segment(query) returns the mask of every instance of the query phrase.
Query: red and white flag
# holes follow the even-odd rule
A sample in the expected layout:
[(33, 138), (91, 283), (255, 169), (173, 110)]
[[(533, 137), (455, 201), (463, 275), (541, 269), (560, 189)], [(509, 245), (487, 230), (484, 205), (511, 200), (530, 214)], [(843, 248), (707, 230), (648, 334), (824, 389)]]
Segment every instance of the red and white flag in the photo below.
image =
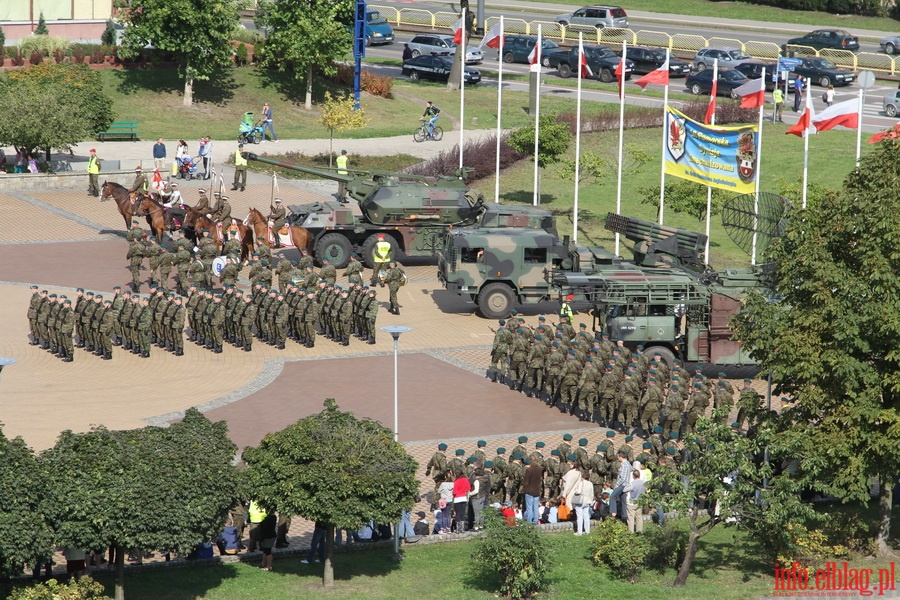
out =
[(461, 17), (452, 27), (454, 34), (453, 40), (456, 45), (462, 44), (463, 40), (463, 35), (465, 24), (464, 17)]
[(623, 52), (623, 55), (618, 64), (615, 70), (615, 75), (617, 80), (619, 97), (621, 100), (624, 96), (624, 69), (626, 60)]
[(750, 81), (742, 85), (735, 89), (735, 94), (741, 98), (740, 108), (757, 108), (765, 105), (765, 84), (762, 78), (758, 78)]
[(839, 125), (851, 129), (857, 129), (859, 122), (859, 101), (855, 99), (832, 105), (812, 119), (812, 123), (817, 133), (831, 129)]
[(868, 144), (874, 144), (886, 138), (895, 139), (900, 137), (900, 123), (896, 123), (892, 128), (875, 134), (868, 140)]
[(487, 31), (479, 46), (482, 47), (488, 47), (494, 49), (499, 49), (502, 47), (503, 39), (502, 23), (497, 22)]
[(645, 89), (648, 84), (669, 85), (669, 57), (667, 52), (666, 62), (658, 68), (635, 81), (635, 83), (643, 89)]
[(715, 61), (713, 69), (712, 83), (710, 100), (705, 114), (704, 121), (705, 124), (711, 124), (715, 118), (718, 81), (717, 66), (717, 61)]
[(539, 48), (538, 43), (540, 43), (540, 37), (539, 40), (535, 45), (531, 51), (528, 56), (528, 63), (531, 65), (535, 65), (538, 59)]
[(589, 66), (583, 46), (583, 44), (579, 44), (579, 50), (581, 74), (582, 78), (588, 78), (593, 76), (593, 72)]
[(798, 122), (787, 130), (785, 134), (791, 134), (800, 137), (807, 137), (808, 135), (816, 133), (816, 129), (812, 121), (817, 118), (808, 93), (807, 95), (807, 100), (805, 109)]

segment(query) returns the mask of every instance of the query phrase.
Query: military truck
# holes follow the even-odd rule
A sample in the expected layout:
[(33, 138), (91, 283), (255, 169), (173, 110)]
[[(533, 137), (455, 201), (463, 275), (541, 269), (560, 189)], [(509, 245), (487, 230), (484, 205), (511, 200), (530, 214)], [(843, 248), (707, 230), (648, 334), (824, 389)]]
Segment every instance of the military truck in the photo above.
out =
[(573, 295), (575, 304), (589, 303), (595, 330), (604, 331), (632, 348), (642, 343), (648, 353), (658, 352), (670, 365), (676, 357), (689, 361), (722, 365), (746, 365), (755, 363), (732, 337), (730, 320), (740, 309), (742, 296), (754, 288), (766, 290), (766, 273), (759, 268), (729, 270), (718, 272), (704, 269), (701, 261), (706, 235), (610, 213), (605, 227), (634, 241), (634, 260), (622, 260), (605, 249), (569, 244), (568, 240), (508, 230), (482, 231), (473, 228), (448, 234), (439, 259), (439, 278), (446, 288), (476, 302), (482, 315), (493, 319), (507, 315), (516, 302), (527, 304)]
[(380, 233), (392, 247), (392, 256), (433, 256), (442, 244), (445, 233), (452, 228), (474, 225), (485, 228), (509, 227), (539, 229), (555, 235), (555, 221), (548, 211), (531, 207), (509, 206), (484, 202), (481, 193), (465, 184), (461, 172), (459, 177), (436, 176), (430, 177), (378, 171), (350, 171), (343, 175), (334, 170), (312, 168), (278, 161), (251, 153), (244, 153), (247, 159), (306, 173), (344, 183), (348, 195), (358, 203), (361, 215), (356, 215), (350, 206), (334, 201), (289, 206), (288, 224), (306, 228), (311, 234), (312, 241), (310, 250), (319, 263), (326, 258), (339, 269), (348, 264), (351, 253), (358, 253), (370, 269), (374, 264), (374, 249)]

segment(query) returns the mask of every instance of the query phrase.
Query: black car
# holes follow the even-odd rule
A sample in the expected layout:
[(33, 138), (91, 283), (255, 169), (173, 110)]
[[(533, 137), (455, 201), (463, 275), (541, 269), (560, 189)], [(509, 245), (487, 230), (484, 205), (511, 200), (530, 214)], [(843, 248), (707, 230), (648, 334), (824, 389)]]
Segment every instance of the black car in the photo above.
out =
[[(666, 58), (666, 54), (665, 50), (656, 48), (634, 47), (627, 47), (626, 52), (626, 58), (634, 62), (634, 73), (639, 74), (647, 74), (661, 67), (665, 62)], [(691, 69), (690, 64), (675, 57), (670, 55), (669, 62), (669, 76), (676, 77), (680, 76), (685, 77), (689, 74)], [(621, 50), (617, 50), (616, 54), (621, 57)]]
[[(503, 61), (509, 63), (528, 63), (528, 58), (537, 43), (537, 36), (519, 35), (505, 35), (503, 45)], [(541, 53), (543, 66), (549, 66), (549, 62), (548, 58), (549, 54), (558, 50), (559, 46), (554, 41), (547, 38), (542, 38), (542, 49)]]
[(843, 30), (835, 29), (819, 29), (811, 32), (801, 37), (791, 39), (787, 41), (787, 45), (796, 45), (814, 48), (818, 50), (825, 49), (838, 49), (842, 50), (855, 51), (859, 50), (859, 42), (858, 38)]
[[(744, 74), (735, 69), (718, 70), (717, 95), (728, 96), (735, 98), (734, 90), (750, 81)], [(686, 79), (686, 87), (695, 95), (707, 94), (711, 93), (713, 80), (711, 68), (689, 75)]]
[(840, 86), (850, 85), (856, 79), (856, 74), (851, 72), (840, 69), (831, 61), (825, 58), (818, 57), (803, 58), (800, 65), (794, 68), (794, 71), (797, 75), (805, 77), (823, 87), (828, 87), (829, 85)]
[[(440, 55), (434, 56), (421, 55), (408, 60), (403, 63), (402, 74), (414, 82), (420, 79), (447, 82), (450, 76), (453, 61), (452, 57)], [(481, 74), (477, 69), (470, 67), (465, 67), (464, 80), (466, 84), (477, 84), (481, 79)]]
[[(783, 88), (784, 82), (779, 71), (777, 73), (777, 63), (771, 63), (760, 61), (752, 61), (739, 65), (734, 68), (742, 73), (750, 79), (759, 79), (762, 75), (762, 69), (765, 68), (765, 87), (766, 91), (770, 92), (774, 90), (777, 82), (778, 86)], [(787, 78), (789, 89), (793, 88), (797, 73), (789, 72)]]

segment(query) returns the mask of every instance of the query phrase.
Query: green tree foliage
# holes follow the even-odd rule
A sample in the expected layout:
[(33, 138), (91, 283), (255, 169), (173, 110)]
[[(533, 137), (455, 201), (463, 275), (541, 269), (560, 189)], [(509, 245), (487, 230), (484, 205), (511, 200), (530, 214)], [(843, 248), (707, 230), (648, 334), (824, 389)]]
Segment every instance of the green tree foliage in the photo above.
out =
[[(545, 115), (539, 117), (539, 127), (537, 161), (541, 168), (557, 163), (568, 148), (572, 139), (572, 135), (567, 124), (558, 122), (555, 115)], [(514, 130), (509, 137), (509, 144), (520, 153), (530, 156), (534, 159), (535, 153), (535, 128), (533, 124)]]
[(104, 92), (100, 75), (86, 65), (42, 63), (26, 69), (9, 72), (4, 79), (0, 79), (0, 114), (16, 115), (16, 118), (0, 119), (0, 143), (24, 147), (30, 151), (39, 148), (53, 148), (63, 151), (69, 151), (71, 146), (91, 137), (98, 131), (105, 130), (114, 120), (112, 101)]
[(49, 32), (43, 12), (41, 10), (39, 17), (38, 25), (37, 26), (33, 33), (35, 35), (49, 35)]
[(67, 584), (60, 583), (54, 579), (31, 586), (14, 590), (10, 596), (10, 600), (103, 600), (109, 598), (104, 593), (104, 586), (86, 576), (79, 579), (70, 580)]
[(189, 553), (199, 542), (215, 539), (236, 496), (238, 479), (232, 463), (236, 448), (227, 436), (225, 423), (212, 423), (196, 410), (190, 409), (182, 421), (167, 428), (147, 428), (125, 431), (113, 431), (97, 428), (87, 433), (63, 432), (54, 447), (41, 455), (45, 467), (53, 476), (48, 485), (47, 513), (57, 532), (57, 541), (63, 545), (86, 548), (116, 547), (119, 551), (117, 559), (116, 599), (124, 599), (124, 550), (131, 548)]
[[(587, 182), (596, 185), (602, 185), (613, 178), (616, 173), (617, 156), (606, 156), (589, 150), (582, 152), (579, 167), (579, 183)], [(625, 144), (623, 155), (623, 175), (629, 175), (638, 172), (645, 164), (651, 160), (651, 156), (641, 148), (633, 144)], [(575, 159), (560, 159), (559, 176), (575, 181)]]
[(107, 20), (105, 28), (101, 36), (101, 42), (103, 45), (110, 46), (116, 45), (116, 31), (114, 21), (110, 19), (111, 20)]
[(871, 478), (881, 481), (880, 521), (877, 539), (880, 554), (889, 554), (891, 489), (900, 459), (900, 351), (896, 342), (900, 335), (900, 258), (896, 241), (900, 235), (900, 142), (888, 137), (846, 179), (842, 190), (791, 214), (784, 236), (774, 241), (767, 257), (777, 265), (773, 278), (774, 292), (783, 299), (777, 305), (760, 296), (749, 297), (738, 321), (738, 334), (765, 370), (771, 370), (779, 394), (788, 394), (794, 402), (782, 412), (788, 421), (779, 433), (782, 445), (794, 448), (796, 457), (802, 457), (796, 472), (810, 487), (850, 501), (868, 502)]
[(46, 495), (47, 478), (32, 451), (20, 437), (9, 440), (0, 429), (0, 576), (9, 577), (20, 574), (24, 564), (34, 565), (40, 560), (46, 560), (53, 554), (53, 541), (52, 532), (42, 513), (42, 503)]
[[(697, 220), (699, 226), (706, 219), (708, 187), (690, 181), (678, 179), (675, 183), (665, 183), (665, 209), (681, 214), (687, 214)], [(711, 217), (719, 214), (726, 200), (733, 195), (713, 187), (711, 199)], [(641, 203), (645, 204), (659, 206), (660, 189), (658, 185), (651, 187), (638, 189), (642, 197)]]
[(606, 566), (616, 576), (632, 583), (636, 583), (641, 571), (646, 567), (646, 560), (651, 551), (649, 543), (644, 536), (636, 536), (630, 533), (626, 525), (620, 520), (616, 518), (608, 518), (599, 524), (591, 534), (591, 553), (594, 563)]
[(332, 98), (330, 92), (325, 92), (324, 102), (321, 107), (320, 123), (329, 130), (330, 137), (329, 156), (329, 168), (331, 164), (331, 157), (333, 153), (333, 140), (335, 131), (341, 132), (365, 127), (370, 120), (362, 106), (359, 110), (355, 110), (355, 101), (349, 94)]
[(133, 0), (120, 10), (120, 17), (126, 26), (119, 54), (124, 59), (136, 57), (147, 44), (152, 44), (156, 49), (173, 54), (179, 64), (179, 74), (185, 78), (183, 105), (192, 106), (194, 81), (208, 81), (217, 68), (230, 65), (232, 61), (232, 48), (229, 42), (239, 25), (238, 9), (240, 5), (239, 0), (220, 0), (205, 2), (196, 2), (192, 0)]
[(243, 454), (247, 467), (246, 475), (251, 494), (267, 510), (297, 515), (328, 525), (326, 560), (323, 581), (326, 586), (333, 586), (333, 528), (357, 529), (367, 522), (386, 523), (397, 521), (402, 511), (411, 509), (418, 485), (415, 475), (417, 464), (400, 443), (394, 442), (392, 432), (375, 421), (356, 418), (352, 413), (340, 411), (334, 399), (326, 399), (323, 412), (303, 419), (279, 432), (267, 435), (257, 447), (246, 449)]
[(352, 35), (348, 26), (353, 20), (354, 3), (350, 0), (299, 0), (288, 2), (265, 0), (258, 5), (258, 24), (267, 28), (269, 32), (262, 61), (263, 65), (293, 74), (297, 82), (304, 80), (306, 85), (305, 108), (312, 109), (313, 81), (316, 70), (327, 76), (335, 75), (337, 68), (334, 61), (344, 57), (351, 48)]
[(548, 583), (547, 574), (548, 566), (546, 562), (551, 553), (546, 540), (538, 528), (528, 523), (520, 523), (514, 526), (508, 526), (504, 517), (490, 508), (485, 523), (485, 532), (477, 539), (473, 556), (476, 562), (476, 567), (488, 578), (498, 578), (500, 585), (499, 592), (509, 599), (531, 598), (537, 593), (546, 589)]
[[(6, 41), (5, 34), (3, 31), (2, 27), (0, 27), (0, 49), (3, 49)], [(3, 54), (1, 58), (6, 58), (5, 51), (6, 50), (3, 50)]]

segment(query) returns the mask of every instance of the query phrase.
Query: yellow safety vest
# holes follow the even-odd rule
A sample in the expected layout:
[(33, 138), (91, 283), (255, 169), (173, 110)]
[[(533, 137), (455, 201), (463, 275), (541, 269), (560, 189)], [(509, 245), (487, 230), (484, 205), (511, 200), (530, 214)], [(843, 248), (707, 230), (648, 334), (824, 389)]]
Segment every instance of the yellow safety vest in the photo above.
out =
[(240, 149), (235, 151), (234, 163), (235, 167), (247, 166), (247, 161), (242, 155)]
[(376, 244), (373, 259), (377, 263), (385, 263), (390, 261), (391, 248), (391, 244), (385, 241), (380, 241)]
[(261, 523), (264, 519), (267, 513), (255, 502), (257, 501), (251, 501), (248, 511), (249, 515), (249, 521), (252, 523)]
[(88, 163), (87, 172), (90, 174), (100, 174), (100, 163), (99, 158), (95, 156), (91, 156)]
[(348, 166), (348, 156), (342, 155), (337, 157), (336, 162), (338, 170), (338, 174), (344, 175), (348, 174), (347, 168)]
[(573, 319), (573, 311), (570, 306), (567, 302), (563, 302), (559, 312), (559, 318), (564, 319), (569, 323), (571, 323)]

